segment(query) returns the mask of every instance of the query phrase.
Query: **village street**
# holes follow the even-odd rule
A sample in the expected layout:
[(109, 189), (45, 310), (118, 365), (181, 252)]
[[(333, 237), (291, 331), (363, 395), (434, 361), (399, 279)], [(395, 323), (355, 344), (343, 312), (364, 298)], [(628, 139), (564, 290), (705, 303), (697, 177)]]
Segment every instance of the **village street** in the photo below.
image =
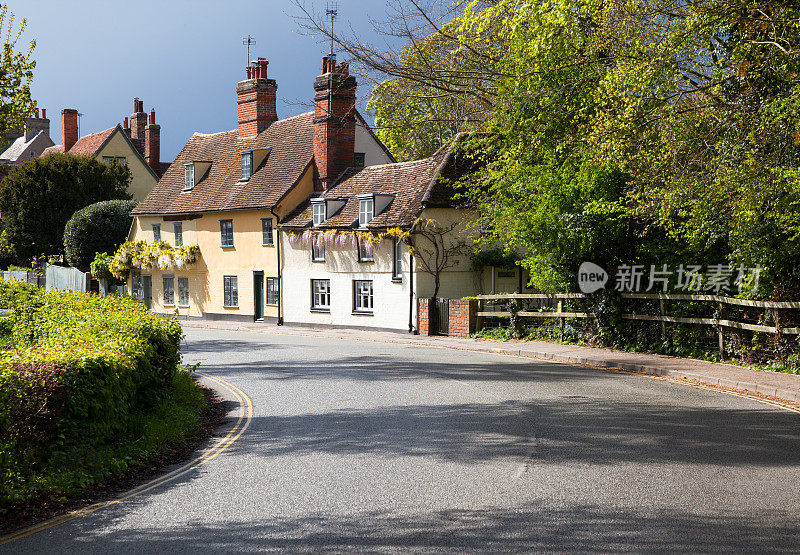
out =
[[(199, 372), (237, 386), (252, 402), (253, 418), (240, 422), (241, 435), (226, 450), (193, 471), (129, 499), (0, 547), (1, 551), (106, 553), (123, 552), (175, 553), (278, 550), (365, 551), (407, 549), (637, 551), (797, 550), (796, 522), (800, 509), (800, 416), (753, 400), (639, 376), (519, 358), (406, 345), (283, 334), (186, 329), (185, 362), (200, 362)], [(229, 392), (215, 385), (231, 402), (232, 427), (240, 408)]]

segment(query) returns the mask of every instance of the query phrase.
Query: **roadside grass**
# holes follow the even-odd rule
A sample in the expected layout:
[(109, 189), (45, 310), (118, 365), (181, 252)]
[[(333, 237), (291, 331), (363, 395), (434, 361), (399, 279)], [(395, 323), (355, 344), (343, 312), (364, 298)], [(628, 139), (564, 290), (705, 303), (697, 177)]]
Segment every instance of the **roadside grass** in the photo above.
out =
[(193, 438), (203, 423), (203, 413), (208, 407), (207, 397), (186, 369), (179, 369), (174, 375), (172, 387), (162, 391), (152, 406), (142, 406), (132, 412), (126, 422), (124, 429), (111, 440), (98, 445), (90, 446), (82, 444), (73, 445), (63, 451), (55, 451), (49, 459), (36, 468), (32, 468), (23, 476), (17, 476), (13, 487), (5, 490), (0, 498), (0, 516), (17, 507), (44, 500), (63, 501), (89, 488), (101, 485), (148, 463), (155, 457), (180, 448)]
[[(680, 344), (671, 341), (653, 342), (630, 340), (618, 344), (608, 345), (598, 341), (593, 341), (580, 330), (567, 324), (563, 328), (559, 324), (543, 325), (524, 327), (518, 335), (511, 326), (501, 326), (483, 329), (471, 335), (472, 338), (496, 341), (518, 340), (523, 341), (541, 341), (569, 345), (597, 347), (629, 352), (656, 354), (714, 362), (722, 362), (718, 352)], [(745, 361), (736, 357), (726, 358), (723, 362), (757, 370), (793, 374), (800, 374), (800, 354), (794, 354), (787, 357), (785, 361), (772, 360), (760, 362)]]

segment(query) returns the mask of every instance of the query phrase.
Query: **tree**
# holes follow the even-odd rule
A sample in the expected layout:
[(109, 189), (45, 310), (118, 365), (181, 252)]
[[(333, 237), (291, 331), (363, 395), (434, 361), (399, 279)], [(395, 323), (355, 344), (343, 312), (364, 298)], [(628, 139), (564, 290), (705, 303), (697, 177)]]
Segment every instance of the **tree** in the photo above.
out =
[(417, 258), (420, 270), (432, 276), (434, 283), (433, 297), (438, 297), (442, 272), (457, 265), (460, 259), (470, 252), (465, 238), (458, 232), (458, 228), (463, 227), (463, 222), (456, 220), (448, 224), (441, 224), (433, 219), (417, 218), (412, 226), (408, 241), (411, 247), (412, 254)]
[(26, 20), (23, 18), (17, 30), (14, 30), (14, 13), (10, 12), (7, 5), (3, 3), (0, 7), (0, 35), (3, 41), (2, 53), (0, 53), (0, 145), (4, 139), (6, 132), (13, 129), (22, 129), (27, 119), (34, 111), (36, 104), (31, 98), (30, 89), (35, 61), (31, 58), (37, 41), (31, 40), (24, 52), (15, 51), (27, 24)]
[(126, 241), (130, 228), (133, 219), (131, 213), (137, 202), (132, 200), (109, 200), (92, 204), (75, 212), (65, 226), (63, 238), (65, 256), (67, 263), (74, 267), (83, 268), (88, 267), (95, 258), (96, 253), (114, 253), (120, 245)]
[(21, 262), (40, 255), (59, 256), (64, 254), (64, 229), (67, 222), (77, 210), (99, 201), (130, 198), (126, 191), (130, 181), (130, 170), (124, 165), (102, 163), (92, 158), (58, 153), (34, 159), (12, 169), (0, 183), (0, 231), (5, 232), (8, 243), (12, 245), (15, 258)]

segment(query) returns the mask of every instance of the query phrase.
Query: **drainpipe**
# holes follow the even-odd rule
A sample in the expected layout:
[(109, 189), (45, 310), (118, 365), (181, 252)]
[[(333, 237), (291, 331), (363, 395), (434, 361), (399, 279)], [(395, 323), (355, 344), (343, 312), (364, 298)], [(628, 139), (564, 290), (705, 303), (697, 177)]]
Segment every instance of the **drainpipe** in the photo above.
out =
[(414, 261), (413, 254), (410, 254), (409, 257), (410, 266), (409, 271), (409, 323), (408, 325), (409, 329), (409, 333), (418, 334), (418, 330), (415, 329), (413, 323), (414, 301)]
[(283, 317), (282, 298), (283, 294), (282, 271), (281, 248), (281, 233), (278, 227), (278, 218), (272, 208), (269, 208), (269, 212), (275, 218), (275, 223), (276, 239), (277, 243), (276, 247), (277, 251), (277, 264), (279, 289), (278, 304), (278, 312), (277, 325), (280, 326), (284, 325)]

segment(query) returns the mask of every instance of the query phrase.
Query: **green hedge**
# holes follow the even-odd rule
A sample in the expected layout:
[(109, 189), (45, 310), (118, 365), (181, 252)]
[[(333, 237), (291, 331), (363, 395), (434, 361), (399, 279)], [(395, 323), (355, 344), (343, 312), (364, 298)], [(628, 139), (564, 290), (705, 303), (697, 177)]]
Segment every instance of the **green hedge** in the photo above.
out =
[(174, 384), (180, 360), (179, 344), (182, 337), (181, 325), (175, 320), (164, 320), (152, 315), (140, 301), (127, 297), (54, 292), (46, 293), (27, 284), (0, 281), (0, 307), (10, 309), (11, 347), (0, 353), (0, 501), (7, 501), (9, 494), (44, 468), (74, 464), (75, 448), (86, 453), (127, 431), (131, 414), (157, 405)]
[(63, 239), (65, 256), (68, 263), (72, 266), (82, 268), (88, 267), (95, 258), (96, 253), (114, 253), (121, 243), (126, 241), (132, 220), (131, 212), (137, 205), (137, 201), (127, 200), (108, 200), (89, 205), (75, 212), (65, 225)]

